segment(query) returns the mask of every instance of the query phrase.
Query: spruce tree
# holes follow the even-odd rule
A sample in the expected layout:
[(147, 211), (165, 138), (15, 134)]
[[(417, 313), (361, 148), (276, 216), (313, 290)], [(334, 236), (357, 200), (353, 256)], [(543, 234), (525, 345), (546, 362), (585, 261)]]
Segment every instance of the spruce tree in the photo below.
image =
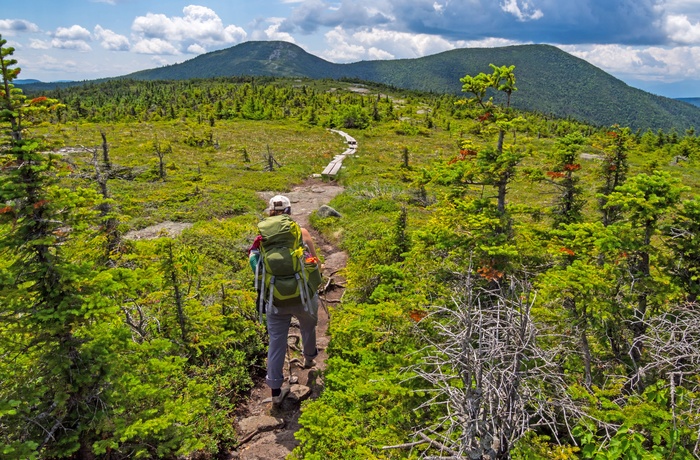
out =
[(4, 381), (0, 394), (0, 433), (4, 453), (19, 458), (82, 456), (91, 449), (85, 436), (102, 405), (101, 396), (110, 363), (102, 352), (94, 347), (94, 327), (112, 306), (101, 293), (109, 292), (109, 283), (101, 277), (94, 262), (100, 240), (97, 231), (99, 196), (93, 191), (79, 188), (69, 190), (57, 184), (60, 165), (53, 155), (42, 151), (41, 142), (27, 134), (27, 125), (58, 106), (58, 102), (42, 97), (29, 100), (12, 83), (19, 73), (16, 60), (10, 58), (14, 51), (0, 36), (2, 81), (0, 121), (3, 125), (4, 143), (0, 151), (3, 167), (0, 176), (0, 201), (3, 205), (0, 221), (0, 314), (2, 321), (0, 353), (3, 357), (0, 371)]

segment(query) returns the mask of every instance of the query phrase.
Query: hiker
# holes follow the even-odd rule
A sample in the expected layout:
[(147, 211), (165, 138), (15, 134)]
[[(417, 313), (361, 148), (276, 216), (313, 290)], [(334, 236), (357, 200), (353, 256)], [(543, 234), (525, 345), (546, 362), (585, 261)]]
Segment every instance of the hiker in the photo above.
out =
[[(284, 381), (283, 369), (288, 345), (288, 333), (292, 316), (297, 318), (300, 328), (304, 360), (303, 367), (307, 369), (316, 365), (314, 358), (319, 354), (316, 345), (316, 332), (318, 304), (319, 299), (315, 289), (309, 291), (306, 296), (302, 295), (300, 299), (295, 298), (290, 302), (280, 306), (283, 302), (277, 300), (270, 296), (265, 300), (267, 288), (263, 285), (259, 293), (260, 314), (262, 318), (263, 308), (266, 315), (269, 340), (266, 383), (270, 386), (273, 406), (279, 406), (289, 392), (289, 387), (282, 388)], [(288, 223), (292, 227), (300, 230), (304, 251), (304, 259), (318, 269), (315, 247), (311, 236), (307, 230), (299, 226), (290, 218), (288, 220), (283, 218), (274, 220)], [(270, 217), (287, 215), (291, 216), (291, 204), (288, 198), (278, 194), (270, 200), (268, 211)], [(249, 255), (251, 266), (255, 271), (258, 264), (258, 258), (266, 251), (261, 251), (264, 241), (262, 234), (257, 236), (249, 250)], [(262, 229), (263, 223), (258, 226)]]

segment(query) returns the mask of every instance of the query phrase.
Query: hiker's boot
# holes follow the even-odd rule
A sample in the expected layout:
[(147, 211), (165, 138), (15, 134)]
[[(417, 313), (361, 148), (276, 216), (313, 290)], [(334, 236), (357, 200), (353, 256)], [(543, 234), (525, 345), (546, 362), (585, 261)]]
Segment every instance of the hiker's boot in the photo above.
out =
[(272, 403), (273, 407), (277, 408), (281, 406), (282, 403), (289, 393), (290, 392), (290, 388), (288, 387), (284, 387), (279, 389), (279, 394), (275, 395), (276, 391), (272, 390), (273, 394), (271, 400), (272, 398)]
[(303, 367), (306, 369), (309, 369), (315, 367), (316, 363), (316, 361), (315, 360), (311, 358), (305, 357), (304, 359), (304, 363)]

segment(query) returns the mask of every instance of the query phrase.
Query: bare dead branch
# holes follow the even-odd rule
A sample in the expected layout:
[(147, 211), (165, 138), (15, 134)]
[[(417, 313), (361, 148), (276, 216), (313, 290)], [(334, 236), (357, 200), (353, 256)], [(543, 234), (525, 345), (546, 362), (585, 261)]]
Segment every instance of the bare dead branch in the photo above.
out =
[(422, 458), (507, 458), (514, 443), (532, 429), (546, 426), (557, 440), (562, 429), (567, 433), (583, 412), (567, 393), (567, 383), (556, 359), (562, 351), (556, 347), (545, 349), (538, 345), (537, 339), (543, 333), (536, 328), (529, 312), (535, 298), (529, 283), (513, 279), (488, 288), (478, 286), (476, 281), (468, 274), (461, 292), (456, 292), (452, 305), (434, 306), (431, 313), (433, 335), (424, 334), (427, 346), (422, 352), (422, 362), (412, 370), (430, 386), (426, 390), (433, 397), (423, 404), (441, 412), (442, 416), (430, 426), (419, 428), (415, 435), (424, 440), (431, 439), (431, 446), (451, 457), (436, 457), (433, 450), (425, 452)]

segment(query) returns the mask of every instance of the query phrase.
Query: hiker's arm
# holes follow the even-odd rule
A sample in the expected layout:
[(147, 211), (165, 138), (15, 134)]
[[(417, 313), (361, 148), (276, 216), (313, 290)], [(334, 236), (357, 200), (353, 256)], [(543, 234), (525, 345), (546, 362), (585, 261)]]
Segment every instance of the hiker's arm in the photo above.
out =
[(313, 240), (310, 234), (305, 228), (301, 228), (301, 232), (303, 241), (305, 243), (308, 248), (310, 253), (313, 257), (317, 257)]

